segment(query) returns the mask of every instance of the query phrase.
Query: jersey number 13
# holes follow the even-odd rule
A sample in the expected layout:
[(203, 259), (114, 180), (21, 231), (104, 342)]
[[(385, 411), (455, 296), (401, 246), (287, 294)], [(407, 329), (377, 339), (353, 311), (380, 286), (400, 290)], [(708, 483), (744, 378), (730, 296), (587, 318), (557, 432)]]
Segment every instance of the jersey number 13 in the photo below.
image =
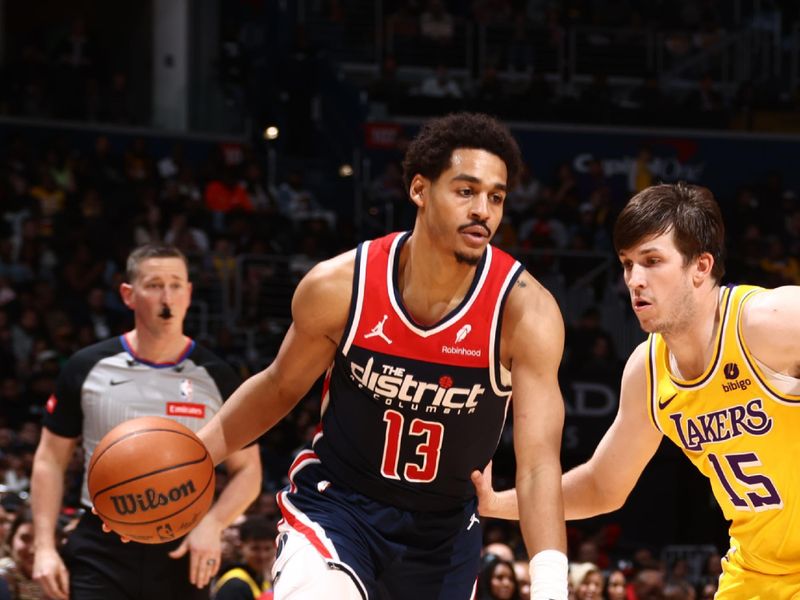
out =
[[(410, 482), (425, 483), (433, 481), (437, 476), (444, 431), (444, 427), (441, 423), (422, 420), (417, 418), (412, 419), (406, 428), (405, 418), (402, 413), (392, 410), (386, 410), (383, 419), (386, 423), (384, 450), (381, 465), (381, 472), (384, 477), (399, 480), (403, 479)], [(415, 453), (420, 460), (416, 462), (410, 461), (403, 465), (399, 465), (400, 450), (402, 444), (416, 444)]]

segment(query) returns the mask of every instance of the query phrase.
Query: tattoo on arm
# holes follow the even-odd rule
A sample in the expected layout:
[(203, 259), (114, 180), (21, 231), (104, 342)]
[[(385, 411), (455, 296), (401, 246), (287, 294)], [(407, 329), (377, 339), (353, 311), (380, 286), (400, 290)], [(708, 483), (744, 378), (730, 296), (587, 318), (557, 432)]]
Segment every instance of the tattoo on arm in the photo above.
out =
[(523, 281), (520, 279), (518, 279), (516, 283), (517, 286), (522, 288), (527, 287), (527, 284)]

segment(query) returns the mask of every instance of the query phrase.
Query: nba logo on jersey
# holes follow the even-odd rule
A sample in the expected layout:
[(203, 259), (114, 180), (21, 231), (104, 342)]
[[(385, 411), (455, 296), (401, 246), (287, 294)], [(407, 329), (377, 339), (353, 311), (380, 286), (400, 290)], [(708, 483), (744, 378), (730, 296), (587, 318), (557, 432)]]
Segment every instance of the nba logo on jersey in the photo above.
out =
[(187, 379), (182, 379), (179, 388), (181, 401), (190, 402), (193, 397), (193, 389), (192, 382)]

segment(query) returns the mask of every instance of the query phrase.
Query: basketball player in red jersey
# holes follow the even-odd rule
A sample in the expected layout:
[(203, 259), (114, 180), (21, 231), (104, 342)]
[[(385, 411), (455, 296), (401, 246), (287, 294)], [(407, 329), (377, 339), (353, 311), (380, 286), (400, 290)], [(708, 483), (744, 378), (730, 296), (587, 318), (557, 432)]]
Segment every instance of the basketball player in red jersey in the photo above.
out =
[(410, 200), (418, 207), (414, 231), (387, 235), (315, 266), (298, 285), (292, 306), (294, 320), (272, 365), (242, 384), (200, 434), (216, 462), (262, 434), (288, 413), (326, 371), (321, 425), (310, 447), (298, 454), (289, 472), (290, 485), (277, 495), (283, 518), (274, 573), (276, 598), (469, 600), (474, 597), (481, 543), (481, 530), (469, 472), (488, 463), (498, 445), (513, 387), (517, 486), (523, 499), (522, 530), (532, 560), (533, 598), (566, 599), (566, 541), (560, 482), (559, 451), (564, 414), (556, 375), (563, 351), (564, 325), (555, 300), (517, 261), (489, 244), (502, 218), (504, 200), (521, 162), (518, 148), (508, 129), (486, 115), (460, 113), (429, 121), (410, 145), (403, 165)]

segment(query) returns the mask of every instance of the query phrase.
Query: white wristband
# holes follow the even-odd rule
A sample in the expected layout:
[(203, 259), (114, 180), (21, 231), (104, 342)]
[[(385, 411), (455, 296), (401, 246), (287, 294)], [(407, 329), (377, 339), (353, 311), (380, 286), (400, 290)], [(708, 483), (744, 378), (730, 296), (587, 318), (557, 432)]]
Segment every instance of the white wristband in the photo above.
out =
[(531, 600), (568, 600), (568, 560), (565, 554), (557, 550), (548, 549), (538, 552), (530, 561), (529, 568), (531, 579)]

